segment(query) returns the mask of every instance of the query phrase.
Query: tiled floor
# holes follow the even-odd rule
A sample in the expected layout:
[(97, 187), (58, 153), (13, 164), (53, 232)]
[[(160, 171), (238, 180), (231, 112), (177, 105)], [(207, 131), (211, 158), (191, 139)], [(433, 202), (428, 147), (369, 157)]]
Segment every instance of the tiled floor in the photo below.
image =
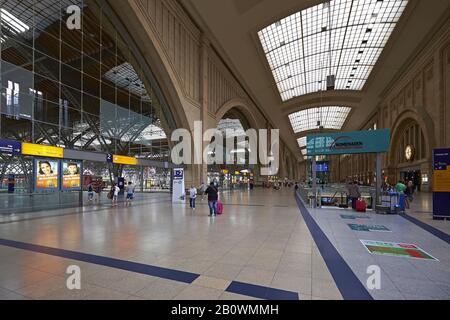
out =
[[(402, 217), (397, 215), (380, 215), (372, 213), (360, 214), (348, 209), (322, 208), (320, 209), (309, 209), (311, 215), (342, 256), (354, 273), (365, 286), (374, 299), (446, 299), (450, 299), (450, 245), (437, 237)], [(415, 244), (440, 261), (435, 261), (384, 255), (376, 255), (369, 253), (359, 240), (369, 240)], [(371, 289), (367, 288), (368, 272), (368, 267), (373, 265), (381, 267), (381, 289)], [(382, 225), (388, 228), (392, 232), (379, 232), (357, 231), (351, 230), (347, 224)], [(351, 214), (358, 217), (368, 217), (368, 219), (359, 218), (355, 220), (342, 219), (341, 214)], [(445, 230), (445, 222), (441, 221), (434, 223)], [(430, 219), (422, 219), (426, 222)]]
[(414, 195), (413, 201), (411, 202), (409, 211), (407, 210), (408, 214), (448, 234), (450, 234), (450, 220), (433, 220), (432, 216), (433, 208), (432, 197), (432, 193), (417, 193), (417, 191)]
[[(199, 276), (192, 282), (176, 281), (163, 277), (139, 273), (82, 261), (0, 245), (0, 299), (223, 299), (254, 299), (258, 295), (250, 296), (227, 291), (232, 283), (242, 283), (297, 293), (300, 300), (321, 299), (343, 299), (341, 294), (299, 210), (292, 190), (268, 190), (256, 189), (251, 191), (240, 191), (224, 193), (221, 200), (225, 203), (224, 215), (209, 218), (206, 201), (198, 201), (197, 209), (193, 212), (188, 205), (171, 204), (168, 194), (151, 195), (130, 207), (114, 207), (104, 206), (62, 210), (5, 217), (0, 222), (0, 238), (134, 262), (192, 273)], [(374, 222), (388, 226), (394, 231), (389, 234), (364, 234), (365, 239), (381, 236), (381, 240), (403, 241), (416, 243), (441, 261), (418, 261), (402, 258), (369, 255), (358, 241), (360, 235), (350, 230), (335, 210), (311, 211), (313, 217), (360, 280), (365, 284), (367, 263), (379, 264), (382, 269), (383, 290), (369, 293), (376, 299), (423, 299), (427, 298), (448, 299), (450, 295), (450, 251), (447, 244), (403, 218), (379, 216), (373, 217)], [(68, 290), (66, 269), (71, 264), (81, 268), (81, 290)]]
[[(122, 206), (111, 208), (106, 206), (72, 210), (68, 209), (50, 212), (3, 217), (3, 222), (0, 226), (0, 238), (130, 261), (195, 273), (200, 275), (193, 283), (185, 283), (131, 272), (85, 262), (0, 245), (0, 299), (223, 299), (251, 299), (255, 298), (225, 291), (232, 281), (285, 290), (298, 293), (300, 299), (340, 299), (341, 295), (325, 265), (299, 212), (291, 189), (281, 191), (256, 189), (251, 192), (243, 191), (224, 193), (222, 199), (225, 204), (224, 215), (213, 218), (208, 217), (208, 208), (205, 201), (199, 201), (195, 212), (185, 205), (171, 204), (169, 196), (161, 194), (128, 208)], [(80, 265), (82, 278), (81, 290), (67, 290), (65, 269), (70, 265)]]

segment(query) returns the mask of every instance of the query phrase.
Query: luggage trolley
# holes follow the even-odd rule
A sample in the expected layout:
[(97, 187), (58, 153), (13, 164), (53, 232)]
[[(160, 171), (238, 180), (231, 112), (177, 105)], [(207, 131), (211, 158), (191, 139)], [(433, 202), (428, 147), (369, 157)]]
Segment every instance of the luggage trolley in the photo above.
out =
[(377, 206), (376, 208), (376, 212), (378, 213), (387, 214), (393, 214), (404, 213), (404, 205), (399, 204), (401, 203), (399, 202), (404, 201), (404, 196), (403, 198), (396, 192), (383, 192), (381, 198), (381, 206)]

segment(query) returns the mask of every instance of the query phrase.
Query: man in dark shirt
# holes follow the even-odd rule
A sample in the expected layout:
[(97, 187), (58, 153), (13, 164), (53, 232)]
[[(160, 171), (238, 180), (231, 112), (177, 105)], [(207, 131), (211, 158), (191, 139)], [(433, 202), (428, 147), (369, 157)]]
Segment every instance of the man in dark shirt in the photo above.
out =
[(217, 210), (218, 190), (214, 185), (214, 181), (213, 183), (212, 181), (204, 193), (208, 195), (208, 204), (210, 212), (209, 216), (214, 215), (215, 217)]

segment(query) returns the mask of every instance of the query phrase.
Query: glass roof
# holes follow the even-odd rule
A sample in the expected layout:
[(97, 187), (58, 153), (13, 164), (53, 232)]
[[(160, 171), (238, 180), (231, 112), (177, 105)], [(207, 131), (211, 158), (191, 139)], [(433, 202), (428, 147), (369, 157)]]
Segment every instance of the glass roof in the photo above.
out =
[(311, 108), (303, 110), (293, 113), (289, 115), (289, 119), (294, 133), (298, 133), (304, 131), (316, 129), (320, 127), (327, 129), (333, 129), (340, 130), (342, 127), (347, 117), (351, 110), (351, 107), (333, 106), (326, 106), (320, 107)]
[(327, 76), (335, 76), (334, 90), (361, 90), (403, 11), (407, 4), (408, 0), (333, 0), (298, 12), (280, 20), (259, 31), (258, 35), (279, 91), (283, 101), (302, 95), (327, 89)]
[(137, 74), (137, 73), (131, 64), (126, 62), (118, 66), (117, 66), (105, 73), (104, 78), (116, 84), (117, 86), (125, 89), (132, 93), (133, 93), (140, 97), (144, 101), (149, 101), (151, 100), (148, 94), (144, 85)]

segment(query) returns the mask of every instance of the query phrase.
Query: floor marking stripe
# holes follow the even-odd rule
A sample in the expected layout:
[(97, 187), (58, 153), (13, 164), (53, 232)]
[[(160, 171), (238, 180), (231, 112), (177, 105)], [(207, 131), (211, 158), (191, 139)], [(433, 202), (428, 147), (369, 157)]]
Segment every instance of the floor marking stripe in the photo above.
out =
[[(157, 277), (165, 279), (173, 280), (190, 284), (200, 276), (199, 274), (155, 266), (113, 258), (72, 251), (63, 249), (55, 248), (5, 239), (0, 239), (0, 245), (61, 257), (114, 268)], [(263, 299), (274, 300), (299, 300), (298, 293), (289, 291), (235, 281), (233, 281), (225, 291)]]
[(72, 251), (63, 249), (49, 247), (5, 239), (0, 239), (0, 245), (17, 248), (40, 253), (86, 262), (124, 270), (158, 277), (177, 281), (187, 283), (191, 283), (200, 276), (193, 273), (154, 266), (113, 258)]
[(310, 214), (299, 195), (296, 192), (295, 196), (298, 206), (308, 228), (326, 264), (340, 292), (345, 300), (374, 300), (370, 294), (342, 257)]
[(399, 214), (400, 216), (432, 234), (442, 240), (450, 244), (450, 235), (430, 225), (411, 216), (406, 214)]
[(299, 300), (298, 293), (285, 290), (271, 288), (263, 286), (251, 284), (244, 283), (235, 281), (232, 282), (226, 290), (226, 291), (238, 294), (255, 297), (256, 298), (271, 300)]

